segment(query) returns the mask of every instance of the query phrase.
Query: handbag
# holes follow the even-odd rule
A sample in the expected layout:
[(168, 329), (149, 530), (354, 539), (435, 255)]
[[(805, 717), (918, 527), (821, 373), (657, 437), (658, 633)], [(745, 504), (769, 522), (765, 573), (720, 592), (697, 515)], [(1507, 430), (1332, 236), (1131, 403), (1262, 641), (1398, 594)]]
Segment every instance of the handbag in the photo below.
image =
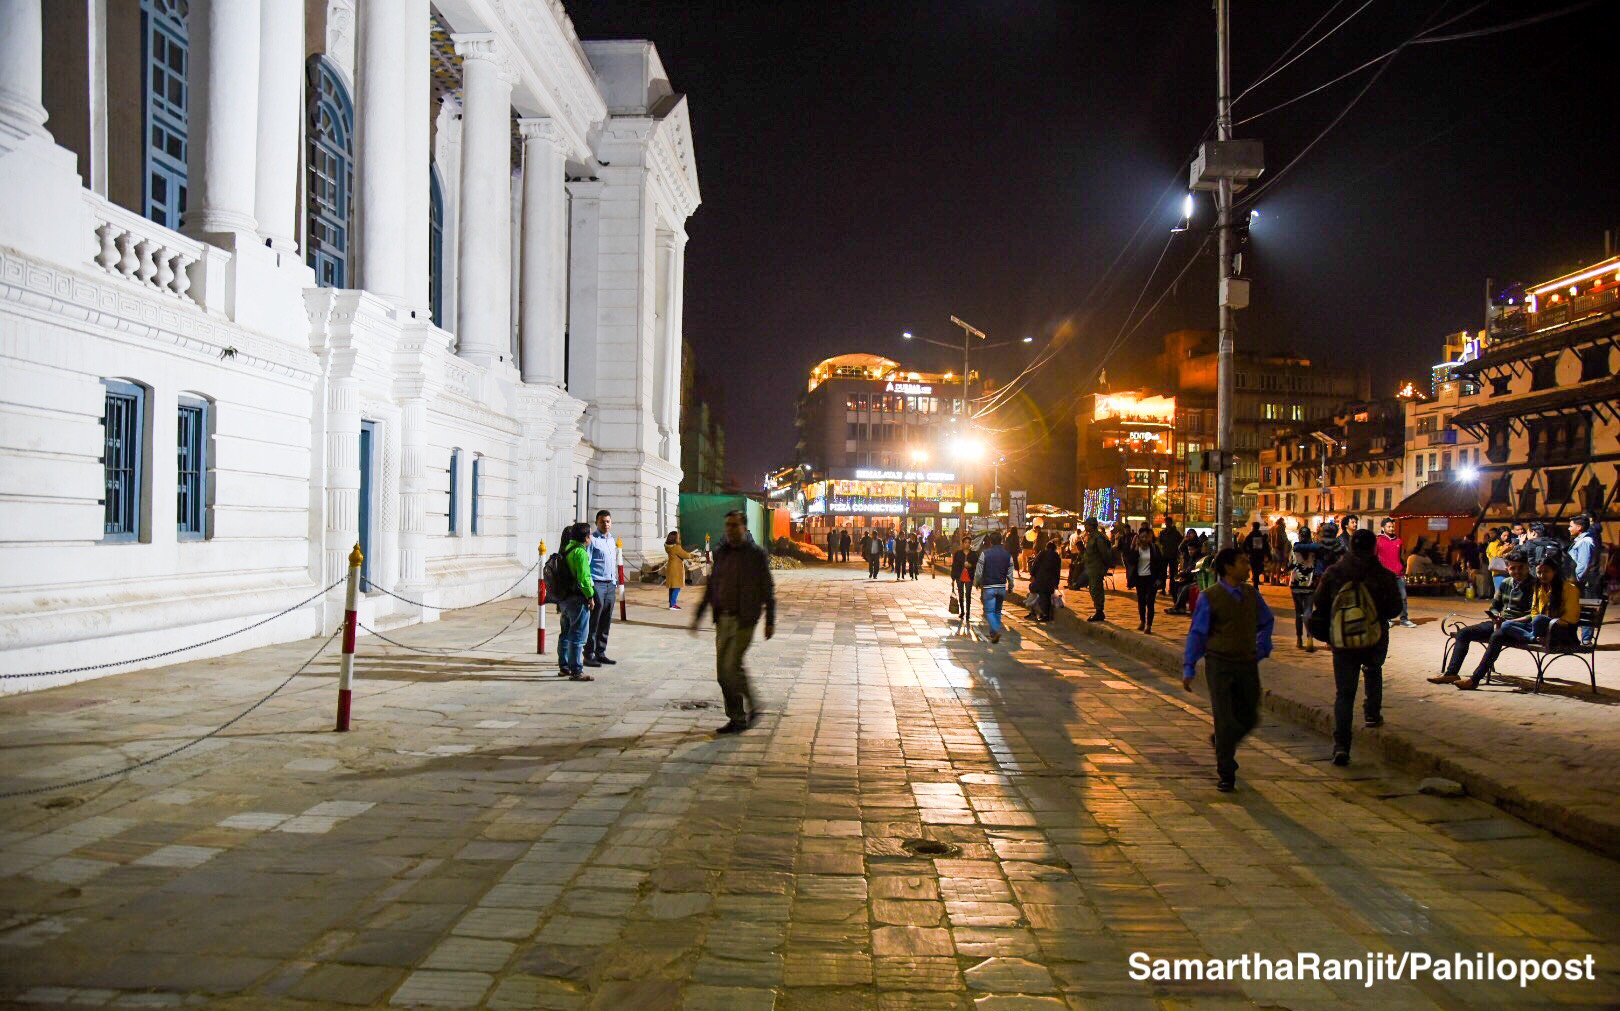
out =
[(955, 615), (959, 614), (959, 603), (955, 594), (952, 594), (949, 599), (948, 606), (948, 614)]

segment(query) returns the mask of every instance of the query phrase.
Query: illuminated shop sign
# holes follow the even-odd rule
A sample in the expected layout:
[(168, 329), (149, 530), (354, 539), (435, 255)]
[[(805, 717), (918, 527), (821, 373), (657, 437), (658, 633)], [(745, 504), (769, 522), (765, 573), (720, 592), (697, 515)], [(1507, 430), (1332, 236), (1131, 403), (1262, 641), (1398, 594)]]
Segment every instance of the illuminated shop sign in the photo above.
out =
[(932, 385), (926, 384), (889, 381), (885, 385), (885, 392), (889, 392), (910, 395), (933, 395)]
[(907, 472), (895, 470), (855, 469), (853, 477), (857, 480), (909, 482), (923, 481), (941, 483), (951, 483), (957, 479), (953, 472)]
[(1174, 420), (1176, 402), (1174, 397), (1154, 396), (1145, 397), (1137, 394), (1098, 394), (1095, 399), (1093, 419), (1098, 421), (1108, 418), (1141, 422), (1171, 424)]
[(886, 515), (899, 515), (905, 512), (905, 508), (902, 503), (894, 502), (852, 502), (835, 500), (831, 507), (831, 512), (837, 514)]

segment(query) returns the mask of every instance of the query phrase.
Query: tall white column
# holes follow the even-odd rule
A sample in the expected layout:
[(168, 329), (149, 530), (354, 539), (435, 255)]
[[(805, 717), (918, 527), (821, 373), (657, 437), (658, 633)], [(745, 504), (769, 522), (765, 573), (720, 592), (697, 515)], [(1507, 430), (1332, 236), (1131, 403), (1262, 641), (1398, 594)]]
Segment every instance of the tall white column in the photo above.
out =
[(548, 118), (519, 120), (519, 127), (524, 140), (521, 301), (520, 324), (522, 379), (527, 383), (558, 385), (563, 381), (563, 348), (568, 276), (567, 251), (567, 199), (563, 137), (556, 123)]
[(401, 8), (403, 40), (401, 53), (404, 81), (403, 163), (405, 175), (404, 303), (420, 319), (429, 319), (431, 312), (429, 247), (430, 183), (432, 157), (430, 135), (431, 117), (430, 36), (432, 24), (428, 0), (397, 0)]
[(457, 53), (463, 57), (463, 118), (460, 211), (458, 226), (458, 346), (460, 355), (486, 363), (510, 357), (510, 184), (510, 137), (511, 91), (515, 77), (493, 34), (454, 35)]
[(358, 11), (358, 43), (356, 77), (357, 190), (358, 286), (391, 301), (400, 302), (406, 295), (405, 269), (407, 178), (404, 143), (407, 116), (406, 83), (403, 54), (405, 5), (396, 0), (361, 0)]
[(296, 221), (303, 114), (305, 21), (303, 0), (261, 0), (258, 98), (256, 195), (254, 211), (260, 237), (277, 252), (296, 256)]
[(225, 246), (234, 246), (237, 237), (257, 245), (256, 195), (261, 15), (260, 0), (214, 0), (189, 6), (188, 159), (187, 209), (182, 220), (185, 233)]
[(0, 130), (16, 135), (45, 134), (44, 125), (48, 117), (43, 102), (43, 38), (41, 0), (0, 0)]
[(671, 366), (665, 378), (667, 411), (664, 423), (672, 438), (671, 462), (679, 463), (679, 435), (683, 348), (684, 276), (684, 253), (687, 241), (687, 235), (683, 231), (672, 234), (668, 246), (668, 274), (666, 282), (665, 301), (661, 309), (664, 321), (664, 332), (661, 336), (665, 340)]

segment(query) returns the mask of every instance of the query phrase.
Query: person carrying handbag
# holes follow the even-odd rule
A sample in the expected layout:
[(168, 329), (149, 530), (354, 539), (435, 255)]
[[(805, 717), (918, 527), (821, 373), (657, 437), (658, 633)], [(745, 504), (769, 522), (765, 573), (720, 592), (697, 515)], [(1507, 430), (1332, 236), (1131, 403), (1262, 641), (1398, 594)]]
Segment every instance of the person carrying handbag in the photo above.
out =
[(971, 619), (972, 588), (973, 576), (978, 560), (978, 552), (972, 549), (971, 535), (964, 534), (958, 548), (952, 556), (950, 577), (952, 582), (951, 613), (959, 616), (959, 625), (966, 629)]

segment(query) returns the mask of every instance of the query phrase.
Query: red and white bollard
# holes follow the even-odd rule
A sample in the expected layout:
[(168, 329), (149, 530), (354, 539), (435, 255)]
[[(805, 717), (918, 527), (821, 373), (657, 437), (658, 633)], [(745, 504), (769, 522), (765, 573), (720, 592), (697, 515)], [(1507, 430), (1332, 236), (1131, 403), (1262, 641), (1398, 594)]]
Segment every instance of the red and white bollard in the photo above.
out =
[(346, 586), (345, 609), (342, 650), (340, 671), (336, 731), (345, 732), (350, 729), (351, 702), (357, 622), (358, 583), (364, 557), (358, 542), (349, 555), (349, 569)]
[(622, 539), (616, 539), (617, 571), (617, 580), (619, 592), (619, 617), (621, 621), (627, 621), (627, 602), (625, 593), (626, 579), (622, 550)]
[(544, 580), (544, 566), (546, 558), (546, 546), (543, 540), (539, 542), (538, 550), (541, 566), (537, 589), (537, 654), (544, 654), (546, 650), (546, 639), (547, 631), (546, 627), (545, 608), (547, 600), (547, 589)]

